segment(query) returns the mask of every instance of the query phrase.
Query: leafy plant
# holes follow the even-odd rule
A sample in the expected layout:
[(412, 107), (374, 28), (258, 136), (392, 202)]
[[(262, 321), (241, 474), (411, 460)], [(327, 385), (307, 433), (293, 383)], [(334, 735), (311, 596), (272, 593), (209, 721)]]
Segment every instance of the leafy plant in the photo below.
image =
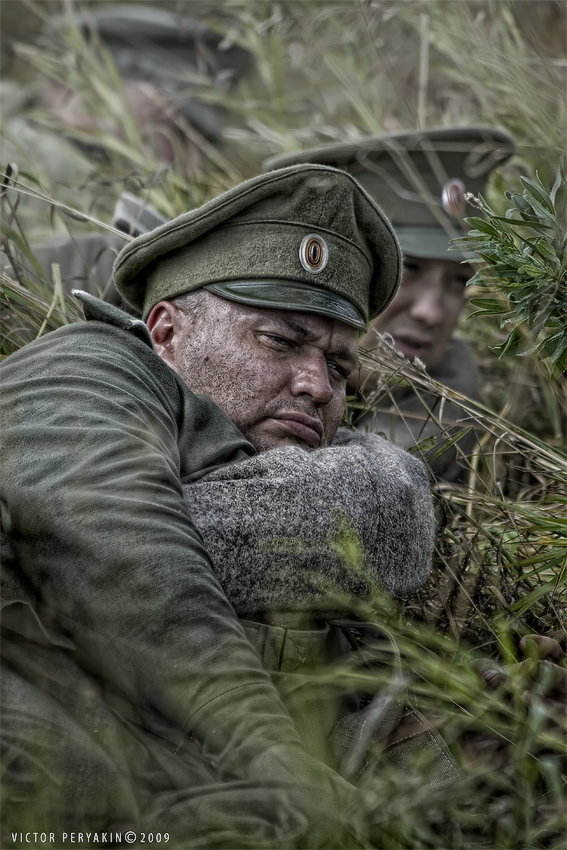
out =
[(565, 172), (561, 162), (552, 190), (548, 193), (539, 179), (520, 178), (524, 189), (522, 194), (506, 191), (505, 196), (512, 205), (503, 217), (497, 214), (483, 197), (466, 196), (469, 202), (483, 211), (486, 219), (475, 216), (465, 219), (474, 228), (467, 236), (453, 241), (452, 250), (476, 253), (486, 263), (468, 283), (479, 285), (496, 298), (474, 297), (470, 303), (480, 308), (469, 317), (491, 314), (502, 316), (500, 326), (509, 330), (506, 340), (491, 349), (501, 357), (520, 355), (534, 349), (542, 359), (549, 360), (554, 378), (560, 376), (567, 367), (567, 234), (562, 219), (565, 203)]
[[(82, 223), (55, 202), (64, 200), (59, 189), (22, 171), (3, 181), (4, 249), (25, 261), (22, 273), (15, 261), (0, 281), (4, 355), (78, 316), (80, 310), (34, 260), (35, 244), (43, 237), (15, 197), (43, 196), (47, 234), (60, 219), (77, 229), (99, 227), (114, 197), (125, 188), (143, 195), (167, 215), (177, 215), (258, 171), (262, 159), (272, 153), (419, 125), (420, 116), (430, 124), (499, 123), (516, 134), (523, 184), (521, 194), (509, 191), (509, 218), (498, 204), (504, 188), (517, 189), (516, 165), (509, 163), (489, 188), (475, 237), (487, 266), (475, 281), (489, 297), (474, 299), (478, 318), (464, 326), (484, 373), (485, 406), (460, 396), (388, 350), (363, 358), (378, 377), (377, 398), (389, 382), (405, 381), (424, 398), (424, 417), (440, 417), (445, 400), (460, 406), (464, 421), (451, 439), (458, 453), (461, 434), (472, 425), (477, 442), (472, 456), (461, 457), (468, 476), (462, 487), (436, 486), (439, 532), (431, 580), (420, 592), (402, 602), (376, 593), (357, 611), (360, 618), (388, 628), (397, 642), (412, 704), (435, 722), (463, 771), (463, 780), (435, 791), (415, 765), (369, 776), (369, 789), (377, 803), (377, 846), (394, 848), (482, 846), (555, 850), (565, 847), (565, 719), (550, 702), (545, 664), (533, 678), (522, 664), (521, 642), (531, 633), (554, 637), (564, 649), (567, 630), (567, 525), (564, 518), (566, 475), (563, 381), (549, 382), (549, 363), (555, 377), (564, 364), (565, 276), (564, 175), (549, 193), (534, 175), (535, 167), (548, 185), (549, 161), (555, 166), (565, 111), (562, 63), (525, 36), (524, 8), (536, 4), (431, 0), (337, 0), (281, 1), (230, 0), (219, 5), (235, 24), (240, 42), (254, 53), (258, 72), (239, 84), (238, 96), (208, 93), (229, 110), (223, 150), (195, 137), (202, 158), (200, 167), (191, 168), (183, 151), (166, 171), (136, 125), (108, 56), (103, 60), (75, 27), (63, 44), (24, 45), (18, 54), (44, 73), (81, 92), (95, 128), (80, 140), (105, 147), (109, 160), (94, 167), (87, 188), (73, 187), (72, 205), (83, 215)], [(368, 670), (333, 667), (320, 671), (334, 688), (344, 684), (371, 693), (388, 685), (388, 664)], [(508, 679), (495, 690), (487, 690), (476, 664), (508, 669)], [(514, 330), (519, 343), (498, 360), (486, 351), (487, 341), (497, 353)], [(213, 13), (211, 0), (193, 1), (190, 12), (203, 17)], [(66, 130), (37, 109), (31, 117), (60, 134)], [(419, 444), (416, 456), (433, 458), (440, 445)], [(29, 811), (27, 828), (41, 825), (38, 812)], [(537, 1), (540, 18), (554, 4)], [(457, 827), (451, 835), (439, 827), (448, 820)], [(108, 129), (111, 114), (119, 131)], [(163, 1), (172, 10), (184, 4)]]

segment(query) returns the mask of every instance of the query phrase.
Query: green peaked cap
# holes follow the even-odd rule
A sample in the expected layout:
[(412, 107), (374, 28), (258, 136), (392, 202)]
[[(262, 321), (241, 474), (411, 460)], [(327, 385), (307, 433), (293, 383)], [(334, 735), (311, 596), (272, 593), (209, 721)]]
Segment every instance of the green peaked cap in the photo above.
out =
[(462, 219), (468, 215), (478, 215), (478, 211), (465, 204), (464, 193), (485, 194), (489, 174), (515, 152), (515, 144), (512, 136), (500, 128), (473, 125), (458, 127), (433, 127), (366, 138), (356, 143), (333, 144), (269, 158), (264, 164), (265, 170), (307, 162), (324, 164), (343, 169), (354, 176), (390, 218), (404, 254), (423, 258), (459, 260), (464, 258), (456, 252), (448, 253), (451, 238), (464, 235), (468, 228)]
[(114, 282), (122, 297), (146, 318), (157, 303), (203, 287), (225, 298), (255, 306), (311, 312), (335, 318), (361, 329), (390, 303), (400, 283), (401, 255), (392, 226), (382, 211), (351, 175), (333, 168), (308, 164), (278, 170), (252, 178), (197, 208), (133, 240), (119, 253), (114, 265)]

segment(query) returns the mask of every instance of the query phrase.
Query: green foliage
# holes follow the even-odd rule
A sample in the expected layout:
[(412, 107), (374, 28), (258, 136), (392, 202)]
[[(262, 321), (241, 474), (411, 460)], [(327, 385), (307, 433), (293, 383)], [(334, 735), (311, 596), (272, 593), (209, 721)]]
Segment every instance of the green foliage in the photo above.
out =
[(501, 357), (517, 355), (535, 348), (542, 360), (549, 360), (554, 378), (560, 375), (567, 369), (567, 231), (564, 226), (565, 204), (565, 172), (561, 162), (552, 190), (548, 193), (540, 180), (520, 177), (524, 189), (522, 194), (505, 191), (506, 198), (513, 203), (504, 216), (498, 216), (483, 197), (468, 199), (484, 212), (486, 218), (472, 217), (465, 219), (473, 228), (466, 237), (453, 241), (453, 250), (477, 254), (486, 264), (469, 280), (469, 285), (477, 285), (497, 298), (473, 297), (470, 303), (481, 308), (468, 318), (480, 315), (501, 315), (500, 327), (509, 329), (506, 340), (491, 349)]
[[(76, 301), (64, 291), (58, 264), (51, 267), (53, 282), (37, 260), (29, 239), (26, 226), (22, 225), (18, 211), (21, 196), (20, 191), (63, 211), (77, 220), (93, 220), (49, 198), (36, 189), (23, 188), (17, 168), (10, 163), (1, 177), (0, 198), (0, 249), (6, 255), (7, 265), (0, 272), (0, 309), (2, 317), (2, 332), (0, 336), (0, 359), (7, 357), (15, 350), (48, 332), (79, 319), (82, 313)], [(16, 189), (15, 201), (12, 195)]]
[[(548, 668), (523, 665), (520, 643), (531, 632), (554, 636), (565, 648), (567, 601), (565, 383), (557, 376), (565, 362), (565, 275), (564, 176), (548, 193), (535, 170), (550, 184), (565, 123), (563, 64), (539, 50), (521, 16), (528, 3), (411, 0), (257, 2), (234, 0), (220, 4), (240, 42), (254, 52), (258, 71), (227, 96), (212, 90), (207, 95), (228, 110), (226, 138), (220, 150), (192, 133), (200, 158), (196, 165), (180, 147), (172, 168), (165, 168), (125, 104), (123, 87), (107, 54), (101, 61), (78, 30), (71, 30), (64, 44), (25, 45), (18, 50), (40, 73), (50, 75), (82, 93), (94, 126), (79, 141), (106, 148), (108, 159), (92, 168), (87, 183), (73, 188), (74, 219), (60, 204), (60, 190), (35, 173), (10, 174), (3, 188), (3, 249), (25, 257), (27, 271), (15, 264), (0, 278), (4, 357), (32, 339), (79, 317), (79, 309), (35, 262), (34, 245), (53, 230), (100, 227), (95, 217), (107, 221), (114, 200), (124, 188), (142, 195), (168, 216), (179, 214), (258, 171), (265, 155), (409, 127), (482, 122), (500, 124), (515, 133), (521, 155), (494, 179), (471, 238), (486, 255), (487, 268), (475, 281), (490, 297), (473, 300), (478, 317), (465, 327), (484, 375), (485, 406), (459, 396), (388, 350), (363, 358), (380, 383), (371, 403), (380, 404), (394, 384), (404, 381), (424, 396), (424, 419), (436, 417), (445, 399), (460, 406), (463, 420), (444, 447), (460, 452), (459, 442), (472, 425), (477, 442), (472, 456), (461, 457), (467, 476), (462, 486), (435, 486), (439, 531), (431, 580), (420, 592), (402, 602), (375, 593), (356, 614), (390, 631), (396, 641), (412, 703), (435, 722), (463, 771), (461, 780), (439, 791), (425, 781), (426, 766), (369, 773), (362, 780), (376, 803), (374, 846), (393, 848), (470, 848), (476, 841), (491, 848), (563, 850), (565, 834), (565, 717), (556, 710)], [(362, 670), (346, 663), (320, 671), (336, 687), (346, 683), (368, 694), (388, 685), (388, 665)], [(338, 527), (336, 545), (355, 569), (363, 562), (355, 542)], [(23, 209), (31, 194), (42, 201), (43, 228), (37, 228)], [(488, 691), (479, 671), (487, 667), (507, 674), (496, 688)], [(66, 129), (36, 107), (31, 117), (59, 135)], [(444, 448), (424, 441), (414, 453), (431, 459)], [(191, 13), (208, 17), (211, 2), (191, 3)], [(510, 217), (499, 206), (504, 185), (509, 187)], [(555, 5), (538, 2), (538, 16)], [(506, 356), (496, 360), (486, 347)], [(549, 363), (557, 380), (549, 382)], [(517, 168), (525, 175), (520, 189)]]
[[(396, 639), (412, 704), (428, 718), (435, 717), (435, 726), (463, 771), (459, 779), (441, 789), (423, 786), (427, 765), (401, 773), (385, 765), (378, 776), (363, 775), (361, 784), (373, 790), (380, 799), (382, 829), (391, 839), (378, 846), (411, 848), (416, 847), (469, 848), (483, 843), (492, 848), (561, 847), (567, 823), (563, 802), (564, 788), (560, 766), (565, 753), (565, 724), (556, 722), (562, 709), (550, 700), (553, 689), (548, 670), (520, 661), (504, 626), (499, 633), (503, 648), (509, 645), (508, 666), (487, 661), (482, 651), (403, 615), (395, 606), (376, 595), (369, 607), (360, 609), (360, 616), (379, 625), (386, 623)], [(378, 690), (386, 685), (386, 672), (373, 672)], [(500, 683), (493, 689), (486, 686), (486, 678), (493, 672)]]

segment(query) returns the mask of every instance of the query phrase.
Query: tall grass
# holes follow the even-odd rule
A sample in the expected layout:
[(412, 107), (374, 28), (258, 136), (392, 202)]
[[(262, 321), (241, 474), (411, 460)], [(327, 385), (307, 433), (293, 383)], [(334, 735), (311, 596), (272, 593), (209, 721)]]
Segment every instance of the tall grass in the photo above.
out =
[[(565, 840), (565, 718), (557, 706), (563, 687), (557, 667), (538, 662), (525, 637), (533, 632), (555, 638), (564, 649), (567, 632), (567, 450), (565, 430), (566, 377), (552, 381), (537, 352), (499, 361), (488, 349), (503, 343), (507, 333), (492, 315), (462, 321), (461, 331), (471, 342), (482, 370), (485, 404), (475, 403), (436, 383), (387, 347), (363, 360), (381, 378), (376, 403), (394, 382), (403, 381), (460, 405), (478, 437), (472, 457), (462, 458), (467, 470), (466, 486), (434, 485), (439, 527), (433, 574), (425, 589), (403, 601), (384, 598), (379, 591), (357, 612), (365, 620), (387, 624), (396, 637), (413, 704), (435, 720), (462, 770), (462, 779), (441, 793), (425, 783), (419, 771), (385, 773), (368, 780), (378, 801), (374, 847), (468, 847), (479, 841), (496, 848), (563, 848)], [(543, 52), (522, 23), (523, 3), (399, 0), (283, 2), (233, 0), (221, 4), (222, 24), (210, 3), (173, 4), (201, 16), (254, 53), (257, 69), (228, 97), (200, 79), (205, 97), (228, 109), (223, 143), (217, 149), (184, 124), (200, 156), (188, 165), (179, 147), (173, 167), (165, 168), (126, 104), (123, 86), (109, 55), (72, 27), (62, 43), (21, 44), (17, 51), (37, 69), (80, 91), (96, 126), (80, 140), (106, 149), (106, 159), (92, 166), (88, 194), (77, 187), (73, 208), (86, 219), (81, 223), (46, 200), (43, 227), (30, 227), (25, 214), (24, 192), (41, 192), (57, 203), (57, 188), (33, 170), (5, 177), (2, 202), (4, 247), (22, 252), (33, 266), (33, 243), (55, 228), (86, 229), (108, 220), (113, 199), (125, 188), (138, 192), (168, 216), (179, 214), (254, 173), (268, 154), (426, 124), (499, 123), (515, 134), (520, 154), (491, 182), (489, 201), (504, 211), (503, 189), (518, 190), (520, 173), (549, 182), (565, 139), (565, 54)], [(4, 357), (35, 336), (78, 318), (78, 307), (36, 267), (33, 275), (7, 272), (0, 278)], [(324, 675), (359, 677), (362, 690), (383, 684), (381, 674), (333, 668)], [(37, 105), (31, 117), (42, 126), (58, 130), (53, 118)], [(545, 4), (557, 27), (566, 22), (563, 4)]]

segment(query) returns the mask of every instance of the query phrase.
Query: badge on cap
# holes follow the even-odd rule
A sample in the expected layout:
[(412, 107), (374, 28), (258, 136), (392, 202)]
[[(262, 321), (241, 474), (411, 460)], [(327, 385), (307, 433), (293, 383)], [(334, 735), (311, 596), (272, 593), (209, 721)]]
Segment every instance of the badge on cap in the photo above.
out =
[(464, 215), (466, 207), (465, 196), (466, 188), (463, 182), (458, 178), (452, 178), (445, 183), (442, 192), (442, 205), (444, 210), (450, 215), (459, 218)]
[(329, 254), (327, 244), (323, 238), (315, 234), (309, 234), (302, 240), (299, 252), (299, 256), (302, 267), (308, 272), (312, 274), (318, 274), (324, 269), (327, 263)]

